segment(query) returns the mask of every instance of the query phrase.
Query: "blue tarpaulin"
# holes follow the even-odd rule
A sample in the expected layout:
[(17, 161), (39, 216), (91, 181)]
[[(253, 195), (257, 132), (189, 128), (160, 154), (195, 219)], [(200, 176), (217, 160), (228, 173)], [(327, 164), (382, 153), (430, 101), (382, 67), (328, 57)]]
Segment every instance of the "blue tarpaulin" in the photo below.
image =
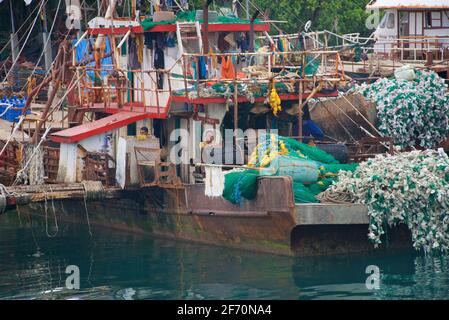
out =
[[(76, 62), (80, 62), (84, 60), (89, 60), (93, 59), (94, 39), (82, 39), (78, 45), (76, 49), (75, 58)], [(111, 65), (113, 64), (111, 55), (102, 59), (101, 62), (102, 70), (105, 70), (99, 73), (102, 79), (110, 73), (109, 71), (113, 69)], [(105, 50), (104, 54), (106, 55), (110, 53), (111, 51), (109, 40), (105, 37)], [(87, 74), (93, 81), (95, 76), (93, 70), (88, 70)], [(95, 67), (95, 62), (93, 61), (86, 65), (90, 67)], [(73, 45), (79, 40), (75, 39), (73, 42)]]

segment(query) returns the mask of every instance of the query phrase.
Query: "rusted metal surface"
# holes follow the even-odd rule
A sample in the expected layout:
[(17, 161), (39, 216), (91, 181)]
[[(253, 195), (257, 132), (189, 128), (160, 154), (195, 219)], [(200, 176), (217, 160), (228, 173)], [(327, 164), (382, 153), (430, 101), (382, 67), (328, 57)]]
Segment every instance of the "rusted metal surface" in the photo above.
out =
[[(86, 190), (83, 184), (79, 183), (74, 183), (70, 184), (55, 184), (33, 185), (23, 185), (7, 187), (6, 189), (8, 193), (7, 200), (7, 205), (12, 206), (18, 205), (25, 206), (32, 203), (59, 200), (82, 200), (87, 197)], [(101, 197), (108, 199), (117, 199), (123, 197), (123, 190), (117, 187), (110, 187), (103, 189)], [(79, 203), (84, 205), (84, 201)]]
[(160, 156), (161, 150), (158, 148), (154, 148), (134, 147), (140, 184), (141, 187), (152, 187), (156, 186), (164, 188), (184, 188), (181, 179), (177, 176), (176, 167), (174, 163), (160, 161)]
[(294, 213), (295, 223), (298, 225), (329, 225), (348, 224), (352, 225), (361, 224), (367, 225), (369, 221), (367, 209), (363, 204), (354, 204), (350, 203), (346, 204), (325, 204), (320, 203), (318, 204), (296, 204)]
[[(103, 185), (108, 186), (115, 186), (115, 172), (116, 170), (115, 161), (108, 153), (92, 152), (87, 152), (84, 158), (83, 180), (101, 181)], [(112, 162), (113, 166), (110, 166)]]
[(187, 210), (193, 213), (198, 212), (225, 213), (239, 215), (237, 214), (248, 212), (268, 213), (275, 212), (290, 212), (294, 206), (294, 200), (290, 177), (263, 177), (258, 180), (258, 192), (255, 200), (243, 200), (241, 204), (234, 204), (222, 198), (210, 197), (204, 195), (204, 185), (192, 185), (186, 186)]
[(58, 148), (48, 146), (44, 146), (43, 150), (44, 152), (44, 156), (43, 161), (44, 159), (45, 181), (47, 183), (56, 183), (58, 171), (59, 163), (60, 149)]
[[(240, 205), (234, 205), (220, 198), (209, 198), (204, 195), (204, 185), (189, 185), (184, 189), (147, 188), (143, 193), (141, 189), (134, 191), (123, 191), (117, 188), (108, 190), (116, 196), (121, 195), (113, 201), (88, 201), (88, 211), (91, 224), (128, 232), (149, 234), (153, 236), (270, 253), (303, 256), (371, 251), (375, 248), (367, 239), (368, 227), (366, 219), (366, 209), (358, 205), (321, 206), (315, 205), (294, 205), (290, 179), (282, 177), (267, 177), (259, 180), (258, 193), (253, 201), (245, 201)], [(62, 205), (59, 200), (65, 192), (59, 191), (58, 197), (54, 199), (58, 221), (68, 221), (86, 224), (86, 212), (83, 201), (69, 199)], [(409, 247), (409, 233), (396, 229), (388, 235), (390, 244), (395, 247)], [(45, 197), (41, 194), (39, 203), (29, 206), (22, 206), (19, 211), (45, 215)], [(77, 188), (79, 184), (69, 184), (66, 188)]]
[[(0, 156), (0, 183), (6, 185), (10, 185), (14, 181), (16, 174), (20, 167), (20, 163), (22, 155), (22, 150), (19, 144), (14, 141), (10, 141), (4, 151)], [(0, 140), (0, 150), (2, 150), (7, 141)]]
[(361, 162), (374, 157), (379, 154), (387, 152), (392, 155), (394, 151), (393, 148), (393, 141), (391, 137), (365, 137), (356, 143), (356, 150), (354, 155), (352, 157), (353, 162)]

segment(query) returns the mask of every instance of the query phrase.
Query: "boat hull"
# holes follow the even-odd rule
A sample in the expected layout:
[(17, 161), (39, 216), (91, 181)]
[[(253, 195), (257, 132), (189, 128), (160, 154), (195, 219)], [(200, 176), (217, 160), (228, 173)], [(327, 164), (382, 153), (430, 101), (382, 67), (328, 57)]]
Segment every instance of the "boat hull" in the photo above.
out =
[[(87, 211), (83, 201), (75, 200), (55, 201), (52, 205), (41, 203), (20, 207), (20, 214), (45, 216), (45, 207), (47, 207), (47, 217), (52, 225), (53, 207), (59, 224), (63, 221), (84, 224), (96, 225), (133, 233), (141, 233), (164, 238), (222, 246), (283, 255), (307, 256), (326, 255), (374, 251), (374, 246), (367, 240), (368, 224), (367, 210), (363, 205), (351, 204), (294, 204), (290, 177), (265, 177), (258, 180), (258, 192), (256, 198), (250, 201), (245, 200), (239, 205), (235, 205), (221, 198), (210, 198), (204, 195), (204, 185), (188, 185), (183, 189), (147, 189), (127, 193), (126, 197), (116, 200), (87, 202)], [(388, 248), (411, 248), (410, 233), (402, 228), (395, 228), (390, 234)]]

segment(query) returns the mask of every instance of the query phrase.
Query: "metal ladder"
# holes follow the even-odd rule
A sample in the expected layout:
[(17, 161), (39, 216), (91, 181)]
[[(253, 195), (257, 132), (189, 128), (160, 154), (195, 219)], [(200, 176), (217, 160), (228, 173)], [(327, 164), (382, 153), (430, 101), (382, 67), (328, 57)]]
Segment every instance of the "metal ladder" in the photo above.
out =
[(196, 40), (198, 44), (198, 50), (192, 53), (196, 53), (203, 54), (203, 46), (201, 32), (201, 28), (199, 22), (195, 21), (196, 22), (176, 22), (176, 31), (180, 57), (184, 53), (185, 53), (183, 41), (186, 40), (188, 41), (192, 40)]

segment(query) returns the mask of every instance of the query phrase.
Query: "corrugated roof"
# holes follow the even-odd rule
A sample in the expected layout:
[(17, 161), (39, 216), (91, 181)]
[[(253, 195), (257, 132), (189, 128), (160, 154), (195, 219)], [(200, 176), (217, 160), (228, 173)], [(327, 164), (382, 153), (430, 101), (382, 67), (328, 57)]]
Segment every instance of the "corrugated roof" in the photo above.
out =
[(373, 0), (368, 4), (367, 8), (372, 8), (387, 9), (391, 8), (410, 9), (427, 9), (425, 8), (434, 9), (449, 9), (449, 0)]

